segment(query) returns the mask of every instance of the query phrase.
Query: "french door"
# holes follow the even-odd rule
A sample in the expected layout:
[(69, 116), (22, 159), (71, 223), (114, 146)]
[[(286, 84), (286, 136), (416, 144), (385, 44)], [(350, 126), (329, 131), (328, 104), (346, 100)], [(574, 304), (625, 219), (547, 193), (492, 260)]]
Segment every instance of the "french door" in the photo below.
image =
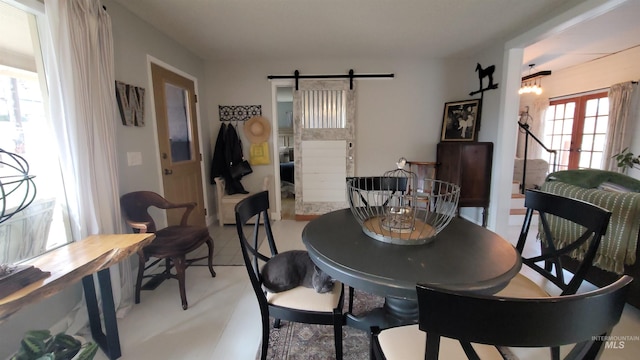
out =
[(586, 168), (600, 169), (604, 166), (603, 155), (605, 150), (609, 110), (609, 102), (607, 92), (599, 92), (586, 95), (550, 101), (550, 105), (546, 113), (545, 126), (545, 144), (554, 150), (558, 151), (557, 164), (552, 164), (555, 160), (551, 156), (549, 161), (551, 169), (555, 165), (557, 170), (577, 169)]

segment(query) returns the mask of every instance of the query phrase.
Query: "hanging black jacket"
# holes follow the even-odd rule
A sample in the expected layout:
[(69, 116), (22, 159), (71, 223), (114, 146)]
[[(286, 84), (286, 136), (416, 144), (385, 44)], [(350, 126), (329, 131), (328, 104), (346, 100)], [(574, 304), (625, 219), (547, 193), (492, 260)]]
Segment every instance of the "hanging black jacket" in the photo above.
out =
[(235, 128), (233, 125), (229, 125), (226, 131), (224, 136), (225, 152), (226, 162), (229, 167), (235, 164), (240, 163), (243, 159), (243, 153), (241, 140), (239, 138)]
[[(218, 177), (227, 178), (229, 170), (225, 155), (225, 151), (224, 134), (225, 134), (227, 125), (224, 123), (222, 123), (218, 133), (214, 149), (214, 153), (212, 159), (211, 168), (210, 183), (215, 185), (215, 178)], [(227, 174), (225, 177), (225, 170)]]
[(226, 193), (230, 195), (238, 193), (247, 194), (248, 192), (244, 188), (239, 179), (235, 179), (231, 177), (230, 167), (235, 164), (240, 163), (243, 159), (242, 144), (233, 125), (228, 125), (223, 137), (224, 141), (224, 151), (225, 165), (223, 172), (223, 177), (225, 180)]

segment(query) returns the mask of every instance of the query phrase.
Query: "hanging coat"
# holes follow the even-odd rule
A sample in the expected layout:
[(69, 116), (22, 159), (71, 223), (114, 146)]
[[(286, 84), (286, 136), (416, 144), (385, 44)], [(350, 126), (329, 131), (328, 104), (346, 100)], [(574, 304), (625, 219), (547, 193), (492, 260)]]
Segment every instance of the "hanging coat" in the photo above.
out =
[(225, 176), (225, 169), (228, 173), (228, 165), (226, 161), (225, 150), (224, 135), (227, 129), (227, 125), (224, 123), (222, 123), (217, 137), (214, 149), (214, 153), (212, 158), (211, 167), (211, 172), (210, 179), (211, 185), (215, 183), (215, 177), (221, 177), (226, 179), (230, 175)]
[(242, 144), (239, 138), (235, 128), (233, 125), (229, 125), (226, 132), (224, 137), (226, 161), (228, 166), (231, 166), (240, 162), (243, 161), (243, 155)]
[(242, 144), (237, 134), (235, 127), (230, 124), (224, 134), (224, 142), (226, 165), (226, 177), (225, 175), (226, 190), (229, 195), (240, 193), (247, 194), (248, 192), (244, 188), (239, 179), (233, 179), (231, 175), (230, 168), (233, 165), (243, 161), (243, 157)]

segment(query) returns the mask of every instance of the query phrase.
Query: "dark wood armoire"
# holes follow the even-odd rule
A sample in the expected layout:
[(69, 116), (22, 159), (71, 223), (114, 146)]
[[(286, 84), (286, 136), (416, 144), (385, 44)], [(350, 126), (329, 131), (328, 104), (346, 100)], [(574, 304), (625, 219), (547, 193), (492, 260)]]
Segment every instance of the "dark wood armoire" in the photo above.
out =
[(461, 187), (460, 197), (458, 207), (483, 207), (483, 226), (487, 226), (487, 218), (490, 195), (491, 174), (493, 150), (493, 143), (489, 142), (440, 142), (437, 146), (437, 152), (436, 179), (457, 184)]

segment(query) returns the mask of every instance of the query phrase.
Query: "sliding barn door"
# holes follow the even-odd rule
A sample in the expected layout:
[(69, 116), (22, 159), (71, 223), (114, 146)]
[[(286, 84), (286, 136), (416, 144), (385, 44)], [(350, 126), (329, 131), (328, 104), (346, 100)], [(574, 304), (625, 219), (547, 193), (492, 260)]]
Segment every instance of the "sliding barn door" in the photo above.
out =
[(294, 157), (296, 193), (295, 198), (295, 207), (296, 219), (304, 220), (330, 211), (348, 207), (346, 196), (346, 177), (354, 176), (355, 90), (349, 88), (349, 80), (299, 80), (299, 90), (294, 90), (293, 103), (294, 131)]

